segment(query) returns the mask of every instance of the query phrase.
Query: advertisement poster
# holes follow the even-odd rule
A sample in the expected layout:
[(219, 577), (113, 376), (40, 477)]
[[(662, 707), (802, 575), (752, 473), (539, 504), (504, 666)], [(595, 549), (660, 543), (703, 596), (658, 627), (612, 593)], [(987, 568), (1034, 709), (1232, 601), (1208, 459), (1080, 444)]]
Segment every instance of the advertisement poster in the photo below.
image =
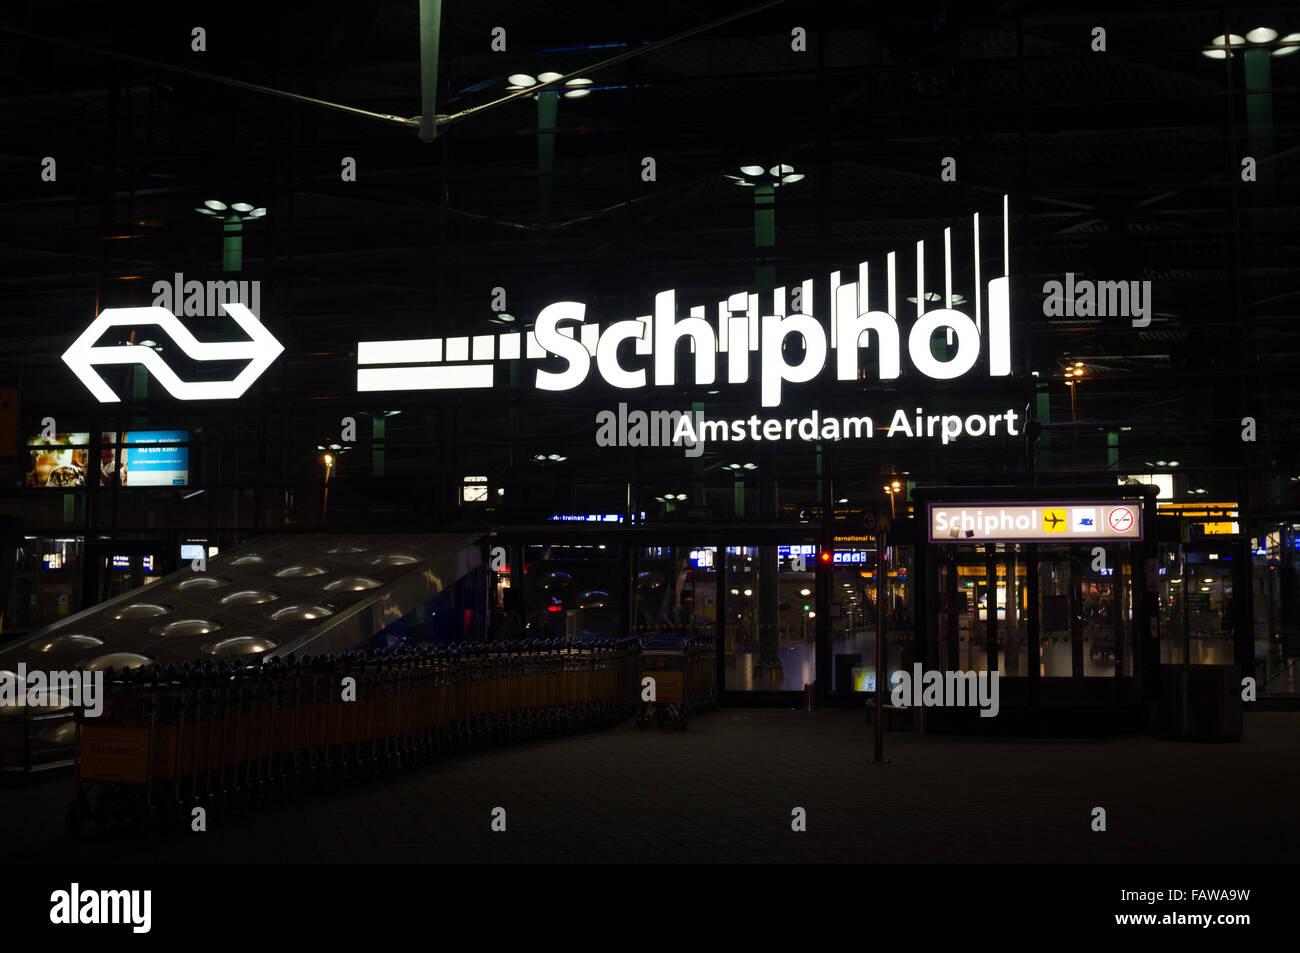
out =
[[(98, 460), (93, 465), (101, 486), (112, 486), (115, 465), (120, 486), (182, 486), (188, 483), (188, 447), (183, 445), (189, 438), (188, 431), (131, 431), (123, 434), (122, 446), (115, 451), (116, 433), (101, 433)], [(71, 432), (30, 438), (27, 442), (30, 461), (27, 479), (27, 486), (62, 488), (87, 486), (87, 473), (93, 468), (90, 463), (89, 432)]]
[[(89, 451), (89, 433), (85, 432), (58, 433), (50, 437), (37, 436), (28, 439), (30, 462), (27, 480), (28, 487), (78, 487), (86, 485)], [(112, 479), (113, 452), (109, 448), (106, 459), (100, 466), (107, 464), (107, 475), (101, 469), (100, 484), (110, 484)]]
[(124, 434), (123, 445), (126, 458), (122, 478), (122, 485), (135, 486), (182, 486), (188, 483), (188, 447), (181, 445), (189, 441), (189, 431), (131, 431)]

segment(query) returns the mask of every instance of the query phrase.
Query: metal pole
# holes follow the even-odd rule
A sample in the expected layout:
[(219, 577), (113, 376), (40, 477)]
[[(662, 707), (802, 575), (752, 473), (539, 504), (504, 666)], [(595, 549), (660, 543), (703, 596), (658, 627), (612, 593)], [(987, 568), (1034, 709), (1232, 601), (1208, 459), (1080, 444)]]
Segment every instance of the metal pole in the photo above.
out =
[(887, 535), (883, 531), (877, 534), (876, 586), (877, 620), (875, 676), (875, 739), (873, 763), (879, 764), (886, 763), (883, 754), (883, 715), (886, 655), (885, 648), (885, 601), (887, 570)]

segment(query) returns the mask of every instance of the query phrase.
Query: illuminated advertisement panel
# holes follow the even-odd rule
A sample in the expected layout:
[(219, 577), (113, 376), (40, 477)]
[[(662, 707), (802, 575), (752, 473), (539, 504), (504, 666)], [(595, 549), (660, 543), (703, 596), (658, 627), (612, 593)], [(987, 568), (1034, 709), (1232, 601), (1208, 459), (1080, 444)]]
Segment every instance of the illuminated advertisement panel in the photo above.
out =
[[(89, 432), (72, 432), (28, 438), (29, 462), (26, 483), (28, 487), (49, 487), (60, 488), (85, 486), (89, 459)], [(112, 484), (112, 474), (113, 453), (110, 448), (106, 451), (107, 457), (98, 464), (101, 485)], [(105, 435), (111, 444), (112, 435)]]
[(130, 431), (123, 434), (122, 446), (114, 453), (117, 434), (109, 432), (101, 433), (98, 461), (91, 465), (90, 433), (74, 432), (37, 436), (28, 439), (29, 464), (26, 486), (62, 488), (87, 486), (87, 472), (98, 471), (100, 486), (113, 485), (115, 463), (120, 486), (180, 486), (188, 484), (188, 431), (164, 431)]
[(188, 447), (183, 445), (189, 441), (189, 431), (131, 431), (124, 434), (123, 449), (126, 458), (121, 483), (127, 486), (182, 486), (188, 484)]

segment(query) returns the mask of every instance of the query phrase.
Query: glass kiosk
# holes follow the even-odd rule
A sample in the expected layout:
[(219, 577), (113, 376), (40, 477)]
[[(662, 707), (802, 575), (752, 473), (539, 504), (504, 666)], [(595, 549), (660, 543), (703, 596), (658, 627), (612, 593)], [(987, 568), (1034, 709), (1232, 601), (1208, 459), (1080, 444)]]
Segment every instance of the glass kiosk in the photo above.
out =
[(907, 666), (920, 662), (925, 670), (997, 672), (1004, 716), (1036, 718), (1044, 708), (1073, 709), (1081, 725), (1095, 720), (1085, 709), (1102, 708), (1138, 728), (1159, 689), (1160, 642), (1157, 614), (1156, 488), (1095, 486), (1033, 487), (939, 487), (915, 489), (911, 530), (917, 549), (916, 621)]

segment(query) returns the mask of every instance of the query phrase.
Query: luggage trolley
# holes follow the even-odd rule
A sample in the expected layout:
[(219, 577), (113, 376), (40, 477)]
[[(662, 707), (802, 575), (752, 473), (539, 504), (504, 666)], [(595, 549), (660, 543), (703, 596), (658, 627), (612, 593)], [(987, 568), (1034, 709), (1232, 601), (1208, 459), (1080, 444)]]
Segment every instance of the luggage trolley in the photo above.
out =
[[(157, 819), (158, 807), (156, 779), (175, 779), (178, 699), (167, 683), (160, 684), (160, 674), (153, 668), (146, 674), (128, 670), (115, 674), (110, 668), (103, 716), (91, 719), (80, 709), (75, 714), (78, 756), (74, 766), (74, 797), (66, 817), (68, 833), (77, 833), (84, 822), (92, 818), (100, 827), (112, 821), (132, 821), (143, 829)], [(169, 802), (175, 802), (174, 784), (165, 792)]]
[(642, 683), (647, 675), (655, 680), (655, 702), (641, 701), (637, 721), (638, 730), (645, 730), (652, 725), (659, 727), (670, 725), (677, 730), (685, 730), (687, 726), (686, 691), (687, 660), (688, 644), (686, 639), (670, 634), (641, 638), (640, 665)]

